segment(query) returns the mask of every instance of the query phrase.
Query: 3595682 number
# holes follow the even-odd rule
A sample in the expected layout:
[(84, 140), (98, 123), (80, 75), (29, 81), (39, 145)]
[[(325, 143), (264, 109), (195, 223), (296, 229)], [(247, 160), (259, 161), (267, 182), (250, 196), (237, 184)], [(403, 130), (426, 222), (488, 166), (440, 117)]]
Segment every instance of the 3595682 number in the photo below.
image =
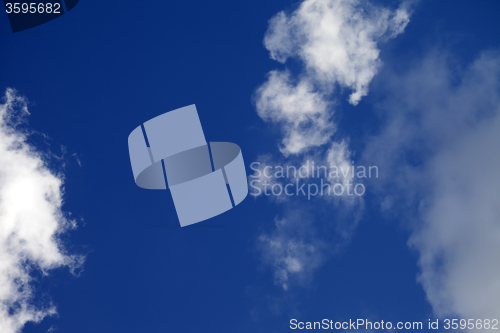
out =
[(60, 7), (61, 7), (60, 3), (6, 3), (6, 12), (9, 14), (13, 13), (15, 14), (22, 13), (24, 14), (29, 13), (33, 14), (35, 13), (60, 14)]
[(444, 329), (462, 329), (460, 330), (468, 329), (491, 329), (498, 330), (498, 319), (482, 319), (484, 320), (478, 319), (477, 320), (471, 319), (465, 320), (467, 319), (444, 319)]

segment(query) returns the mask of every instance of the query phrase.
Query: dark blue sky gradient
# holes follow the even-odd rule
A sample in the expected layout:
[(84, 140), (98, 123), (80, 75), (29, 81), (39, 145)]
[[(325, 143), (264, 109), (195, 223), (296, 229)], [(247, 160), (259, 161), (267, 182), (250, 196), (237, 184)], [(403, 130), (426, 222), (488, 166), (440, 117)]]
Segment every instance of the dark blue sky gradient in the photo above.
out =
[[(192, 227), (180, 228), (169, 191), (143, 190), (135, 185), (128, 156), (127, 137), (136, 126), (162, 113), (196, 103), (207, 141), (232, 141), (240, 145), (247, 168), (262, 153), (277, 153), (278, 131), (257, 117), (252, 101), (253, 92), (264, 81), (267, 71), (285, 67), (270, 59), (262, 43), (268, 20), (279, 11), (294, 8), (297, 2), (285, 1), (100, 1), (82, 0), (71, 12), (51, 22), (17, 34), (11, 34), (6, 14), (0, 14), (0, 88), (13, 87), (30, 100), (30, 124), (33, 129), (50, 136), (50, 150), (61, 155), (60, 145), (67, 147), (66, 160), (65, 209), (83, 221), (67, 240), (70, 252), (88, 254), (82, 274), (76, 278), (65, 270), (54, 270), (49, 277), (39, 277), (37, 297), (52, 301), (57, 307), (59, 316), (44, 319), (40, 324), (28, 324), (24, 332), (46, 332), (52, 326), (59, 332), (83, 333), (96, 332), (286, 332), (290, 318), (306, 320), (368, 318), (398, 321), (425, 321), (433, 316), (421, 286), (417, 284), (417, 256), (407, 248), (408, 233), (395, 221), (385, 221), (368, 197), (366, 210), (351, 243), (316, 272), (310, 286), (296, 287), (287, 292), (273, 284), (272, 270), (261, 263), (255, 242), (262, 231), (272, 230), (275, 216), (280, 213), (275, 203), (265, 199), (249, 197), (235, 209)], [(393, 70), (404, 70), (431, 47), (442, 46), (452, 49), (459, 62), (468, 63), (482, 50), (497, 47), (500, 40), (498, 25), (500, 2), (491, 0), (472, 1), (422, 1), (417, 5), (404, 34), (382, 46), (381, 60)], [(340, 96), (339, 136), (350, 136), (354, 149), (362, 150), (364, 136), (377, 133), (378, 119), (372, 108), (378, 97), (371, 95), (354, 108), (345, 102), (346, 92)], [(73, 153), (78, 155), (83, 164), (79, 168)], [(304, 202), (304, 206), (314, 210), (315, 205)], [(372, 84), (384, 84), (376, 78)]]

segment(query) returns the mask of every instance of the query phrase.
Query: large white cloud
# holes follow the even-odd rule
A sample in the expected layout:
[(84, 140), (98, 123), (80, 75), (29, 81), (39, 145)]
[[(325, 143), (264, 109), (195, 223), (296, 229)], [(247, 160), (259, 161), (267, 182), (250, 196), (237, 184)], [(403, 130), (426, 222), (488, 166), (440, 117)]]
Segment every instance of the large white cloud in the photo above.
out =
[[(301, 70), (298, 74), (288, 69), (271, 71), (267, 77), (267, 81), (258, 88), (255, 95), (256, 110), (262, 119), (279, 125), (282, 135), (280, 150), (284, 157), (267, 157), (261, 168), (270, 165), (304, 164), (309, 159), (319, 165), (347, 168), (353, 164), (347, 138), (332, 142), (336, 127), (333, 117), (338, 91), (351, 90), (349, 100), (352, 105), (357, 105), (363, 96), (367, 96), (369, 84), (381, 66), (378, 44), (402, 33), (409, 20), (409, 13), (403, 6), (395, 11), (372, 5), (368, 2), (352, 0), (304, 0), (293, 13), (280, 12), (270, 20), (264, 41), (272, 59), (285, 63), (290, 57), (298, 60)], [(302, 213), (297, 212), (297, 198), (281, 198), (275, 202), (284, 205), (284, 215), (275, 219), (275, 229), (271, 232), (262, 234), (258, 243), (264, 260), (274, 268), (275, 282), (287, 290), (294, 283), (308, 282), (313, 272), (335, 248), (348, 241), (359, 220), (363, 205), (363, 198), (342, 196), (325, 200), (322, 203), (331, 207), (331, 213), (322, 217), (306, 213), (306, 204), (301, 203)], [(346, 184), (350, 180), (349, 176), (326, 180), (332, 183)], [(268, 179), (269, 183), (280, 183), (278, 179)]]
[(419, 253), (420, 274), (418, 280), (422, 285), (436, 315), (469, 319), (492, 319), (500, 316), (500, 267), (497, 263), (500, 252), (500, 177), (498, 173), (500, 162), (500, 151), (498, 147), (500, 140), (500, 52), (485, 52), (469, 66), (464, 69), (452, 66), (446, 53), (438, 50), (431, 53), (407, 73), (393, 76), (388, 82), (390, 96), (382, 106), (387, 114), (387, 125), (381, 135), (373, 139), (367, 151), (367, 159), (378, 160), (387, 177), (381, 192), (386, 194), (381, 206), (388, 211), (403, 213), (399, 216), (412, 222), (409, 226), (413, 231), (409, 244)]
[[(409, 13), (403, 6), (395, 10), (374, 6), (365, 1), (347, 0), (305, 0), (291, 13), (280, 12), (271, 19), (264, 40), (265, 47), (269, 50), (271, 58), (285, 64), (290, 57), (297, 60), (301, 69), (298, 74), (289, 69), (271, 71), (267, 77), (267, 81), (256, 90), (255, 101), (258, 114), (265, 121), (278, 124), (282, 134), (280, 150), (284, 157), (266, 157), (261, 169), (268, 165), (304, 164), (309, 159), (319, 165), (346, 168), (352, 165), (352, 153), (348, 147), (348, 137), (332, 143), (336, 128), (333, 117), (338, 95), (343, 90), (353, 91), (348, 98), (352, 105), (357, 105), (363, 96), (367, 96), (369, 84), (381, 66), (379, 44), (402, 33), (409, 20)], [(312, 273), (336, 247), (348, 241), (359, 220), (363, 205), (362, 198), (342, 196), (321, 202), (332, 208), (327, 216), (318, 216), (305, 212), (307, 205), (295, 198), (281, 198), (276, 202), (284, 205), (284, 215), (275, 218), (275, 230), (261, 235), (258, 244), (265, 262), (274, 268), (275, 282), (287, 290), (291, 284), (309, 282)], [(346, 183), (351, 180), (346, 176), (338, 179), (327, 179), (332, 183)], [(269, 183), (280, 183), (280, 179), (268, 179)], [(301, 208), (300, 214), (296, 209), (299, 203)]]
[(348, 100), (355, 106), (368, 92), (368, 86), (381, 65), (378, 44), (401, 33), (409, 21), (409, 15), (406, 9), (402, 7), (394, 11), (354, 0), (305, 0), (291, 15), (281, 12), (271, 19), (264, 41), (265, 46), (270, 52), (270, 57), (284, 64), (290, 57), (298, 59), (304, 67), (304, 71), (294, 79), (287, 70), (269, 72), (267, 81), (257, 90), (256, 103), (258, 114), (265, 120), (281, 124), (283, 136), (281, 150), (285, 155), (302, 153), (308, 149), (320, 146), (328, 142), (336, 130), (332, 119), (334, 103), (333, 93), (336, 88), (353, 90)]
[(308, 70), (312, 71), (318, 80), (329, 86), (337, 83), (353, 90), (349, 100), (355, 106), (368, 92), (368, 85), (381, 65), (377, 43), (394, 37), (403, 32), (409, 20), (409, 14), (404, 7), (394, 11), (384, 8), (374, 6), (368, 3), (354, 0), (305, 0), (297, 10), (290, 15), (281, 12), (271, 19), (269, 29), (266, 34), (264, 42), (273, 59), (284, 63), (290, 57), (296, 56), (300, 58)]
[(27, 321), (40, 322), (45, 316), (56, 314), (55, 306), (36, 307), (33, 303), (32, 272), (38, 271), (45, 275), (52, 269), (66, 265), (73, 270), (81, 264), (82, 257), (67, 254), (59, 239), (60, 235), (70, 229), (75, 227), (75, 223), (67, 218), (67, 214), (62, 211), (63, 198), (63, 175), (52, 171), (45, 161), (45, 155), (27, 142), (28, 132), (23, 124), (28, 114), (27, 101), (12, 89), (7, 89), (0, 108), (0, 332), (5, 333), (19, 332)]

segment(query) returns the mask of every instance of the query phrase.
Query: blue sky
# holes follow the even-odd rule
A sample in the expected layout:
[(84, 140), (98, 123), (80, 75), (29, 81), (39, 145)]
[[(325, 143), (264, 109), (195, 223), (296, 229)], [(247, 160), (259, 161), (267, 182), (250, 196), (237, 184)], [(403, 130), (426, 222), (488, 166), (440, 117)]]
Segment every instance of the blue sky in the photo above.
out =
[[(2, 288), (0, 332), (287, 332), (292, 318), (304, 321), (367, 319), (375, 321), (423, 321), (449, 318), (500, 319), (497, 257), (500, 253), (499, 177), (497, 172), (500, 102), (499, 1), (371, 1), (371, 5), (332, 0), (236, 2), (179, 1), (105, 2), (82, 0), (70, 13), (40, 26), (13, 35), (6, 15), (0, 15), (1, 62), (0, 88), (18, 99), (2, 101), (2, 114), (26, 121), (16, 127), (3, 116), (1, 143), (22, 142), (24, 147), (3, 148), (0, 160), (0, 226), (3, 230), (0, 259), (26, 278), (23, 296)], [(356, 199), (248, 197), (234, 209), (196, 225), (181, 229), (169, 191), (148, 191), (135, 186), (127, 148), (127, 136), (137, 126), (159, 114), (195, 103), (208, 141), (235, 142), (241, 147), (249, 176), (253, 175), (250, 162), (301, 165), (305, 160), (379, 166), (380, 178), (365, 180), (366, 194)], [(57, 203), (34, 203), (35, 196), (11, 191), (28, 178), (34, 185), (23, 188), (31, 193), (50, 191), (65, 198), (61, 209)], [(21, 303), (46, 312), (43, 320), (8, 324), (19, 309)], [(60, 247), (52, 248), (53, 238), (42, 238), (46, 246), (36, 247), (40, 238), (22, 235), (22, 230), (45, 230), (54, 228)], [(7, 268), (0, 268), (1, 279), (15, 285)], [(63, 224), (75, 220), (76, 228), (57, 229), (52, 222)], [(20, 240), (18, 249), (8, 242), (10, 236)], [(45, 161), (42, 168), (32, 167), (36, 161)], [(34, 247), (23, 247), (22, 237)], [(338, 50), (349, 55), (335, 57)], [(21, 109), (25, 102), (30, 116)], [(25, 297), (28, 286), (32, 297)]]

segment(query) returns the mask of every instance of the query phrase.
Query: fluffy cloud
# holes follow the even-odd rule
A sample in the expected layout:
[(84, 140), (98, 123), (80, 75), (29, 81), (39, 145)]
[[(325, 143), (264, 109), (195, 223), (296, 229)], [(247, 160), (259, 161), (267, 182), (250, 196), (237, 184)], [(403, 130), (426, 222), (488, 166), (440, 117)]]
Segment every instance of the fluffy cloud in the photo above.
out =
[(412, 221), (410, 227), (413, 231), (409, 243), (419, 254), (420, 273), (418, 280), (423, 286), (429, 301), (437, 316), (456, 316), (460, 318), (496, 318), (500, 312), (500, 267), (496, 264), (500, 250), (500, 177), (498, 173), (500, 158), (498, 147), (500, 140), (500, 52), (485, 52), (466, 69), (452, 67), (445, 53), (437, 51), (430, 54), (405, 75), (395, 75), (389, 82), (388, 99), (383, 105), (387, 118), (387, 125), (381, 135), (373, 139), (367, 151), (367, 158), (374, 160), (378, 157), (380, 162), (390, 175), (380, 193), (387, 193), (388, 188), (392, 194), (387, 194), (383, 202), (382, 208), (400, 213), (399, 217)]
[[(314, 161), (316, 165), (331, 166), (347, 169), (353, 164), (347, 138), (338, 142), (331, 142), (337, 128), (333, 118), (337, 92), (346, 89), (352, 91), (348, 99), (352, 105), (357, 105), (363, 96), (367, 96), (369, 84), (381, 66), (378, 44), (402, 33), (409, 20), (409, 15), (404, 6), (395, 11), (371, 5), (367, 2), (339, 0), (304, 0), (293, 13), (280, 12), (271, 19), (263, 43), (273, 59), (284, 64), (289, 58), (297, 59), (303, 69), (299, 74), (286, 70), (275, 70), (268, 73), (266, 82), (256, 90), (255, 99), (256, 110), (263, 120), (280, 125), (282, 136), (280, 150), (283, 157), (267, 157), (261, 168), (270, 165), (302, 165), (309, 160)], [(284, 205), (284, 217), (275, 219), (275, 230), (262, 234), (258, 241), (264, 260), (274, 268), (275, 282), (287, 290), (292, 283), (303, 283), (309, 280), (312, 273), (336, 247), (348, 241), (359, 220), (364, 201), (359, 197), (325, 197), (322, 203), (331, 207), (331, 212), (326, 216), (305, 215), (306, 205), (301, 201), (302, 213), (297, 212), (297, 198), (281, 198), (275, 201)], [(341, 183), (345, 185), (352, 180), (350, 176), (327, 180), (333, 183)], [(281, 180), (271, 178), (266, 181), (273, 184)]]
[(374, 6), (366, 2), (338, 0), (305, 0), (291, 15), (281, 12), (271, 19), (264, 43), (272, 58), (284, 64), (290, 56), (299, 59), (305, 69), (295, 81), (288, 71), (273, 71), (268, 74), (268, 80), (256, 92), (256, 107), (259, 115), (265, 120), (281, 124), (283, 135), (281, 150), (284, 155), (303, 153), (307, 149), (320, 146), (328, 142), (336, 130), (332, 118), (334, 105), (332, 95), (336, 87), (351, 89), (353, 91), (349, 98), (351, 104), (356, 105), (368, 92), (368, 86), (381, 65), (378, 44), (402, 33), (409, 20), (409, 15), (406, 9), (402, 7), (394, 11)]
[(354, 90), (349, 99), (355, 106), (368, 92), (368, 85), (381, 65), (377, 43), (394, 37), (403, 32), (409, 21), (409, 15), (404, 7), (394, 11), (353, 0), (305, 0), (298, 9), (289, 16), (282, 11), (272, 19), (264, 40), (265, 46), (270, 52), (272, 58), (283, 63), (290, 57), (299, 57), (312, 75), (323, 84), (330, 86), (336, 83)]
[(285, 133), (280, 150), (285, 156), (302, 152), (310, 147), (320, 146), (328, 142), (335, 130), (335, 126), (330, 119), (330, 115), (328, 111), (330, 104), (321, 93), (316, 91), (311, 83), (306, 78), (294, 84), (291, 79), (289, 71), (273, 71), (268, 74), (268, 80), (257, 91), (258, 98), (256, 102), (256, 107), (259, 115), (263, 120), (282, 124), (282, 133)]
[(78, 267), (82, 261), (81, 257), (67, 254), (59, 240), (59, 235), (76, 226), (61, 209), (63, 202), (63, 175), (54, 172), (47, 165), (44, 154), (27, 142), (28, 135), (23, 123), (29, 114), (26, 99), (17, 95), (15, 90), (7, 89), (4, 98), (4, 104), (0, 104), (0, 331), (6, 333), (19, 332), (27, 321), (40, 322), (45, 316), (56, 314), (56, 308), (51, 305), (41, 308), (33, 305), (32, 272), (38, 271), (45, 275), (52, 269), (66, 265), (72, 270)]

